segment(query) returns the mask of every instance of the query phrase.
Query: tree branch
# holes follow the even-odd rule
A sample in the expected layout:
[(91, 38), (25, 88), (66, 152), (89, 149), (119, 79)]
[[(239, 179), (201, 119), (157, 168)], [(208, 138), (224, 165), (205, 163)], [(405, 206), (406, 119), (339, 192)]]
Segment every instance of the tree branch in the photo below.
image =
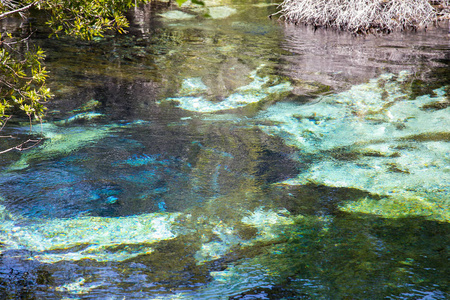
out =
[(7, 17), (12, 14), (17, 13), (24, 11), (28, 9), (37, 3), (39, 1), (35, 1), (21, 8), (19, 8), (15, 10), (9, 11), (2, 14), (0, 14), (0, 19), (3, 19)]
[[(42, 139), (35, 140), (29, 139), (28, 140), (14, 147), (1, 151), (0, 150), (0, 154), (4, 154), (5, 153), (13, 150), (24, 151), (34, 147), (38, 145), (42, 140)], [(31, 143), (33, 143), (32, 145), (28, 146), (27, 145)]]
[(3, 122), (2, 127), (1, 125), (0, 131), (2, 131), (6, 124), (9, 119), (11, 119), (11, 116), (8, 116), (4, 119), (6, 120), (0, 120), (1, 121)]

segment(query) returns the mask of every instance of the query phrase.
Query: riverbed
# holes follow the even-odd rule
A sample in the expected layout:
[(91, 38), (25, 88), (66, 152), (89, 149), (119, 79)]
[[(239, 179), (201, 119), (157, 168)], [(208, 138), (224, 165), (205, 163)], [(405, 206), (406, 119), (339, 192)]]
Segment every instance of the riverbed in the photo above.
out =
[(39, 146), (27, 151), (6, 153), (0, 159), (0, 299), (449, 299), (450, 293), (448, 285), (450, 234), (450, 39), (446, 26), (413, 32), (396, 32), (386, 36), (357, 36), (333, 30), (290, 25), (268, 15), (277, 11), (276, 1), (210, 1), (203, 5), (152, 3), (129, 11), (131, 26), (126, 35), (110, 35), (87, 42), (65, 37), (48, 39), (46, 32), (37, 33), (33, 40), (47, 52), (46, 65), (51, 74), (49, 84), (55, 97), (50, 104), (44, 124), (35, 124), (31, 133), (27, 122), (11, 121), (2, 133), (23, 138), (30, 136), (44, 138)]

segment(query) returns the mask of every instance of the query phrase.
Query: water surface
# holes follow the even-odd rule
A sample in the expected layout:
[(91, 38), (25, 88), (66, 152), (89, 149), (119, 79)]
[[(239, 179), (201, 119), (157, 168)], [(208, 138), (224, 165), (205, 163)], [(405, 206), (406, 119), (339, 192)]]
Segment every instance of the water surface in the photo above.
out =
[[(166, 3), (155, 3), (130, 11), (131, 28), (128, 35), (103, 37), (89, 43), (64, 37), (48, 40), (44, 31), (34, 38), (46, 50), (52, 90), (56, 95), (44, 124), (33, 127), (33, 135), (46, 138), (40, 146), (23, 153), (9, 153), (2, 156), (0, 182), (1, 257), (0, 270), (0, 293), (4, 299), (445, 299), (449, 297), (448, 280), (450, 155), (449, 80), (449, 39), (444, 29), (376, 37), (357, 37), (334, 31), (291, 26), (266, 17), (276, 11), (276, 3), (228, 1), (208, 3), (206, 7), (167, 7)], [(4, 131), (22, 138), (29, 137), (29, 127), (13, 121)]]

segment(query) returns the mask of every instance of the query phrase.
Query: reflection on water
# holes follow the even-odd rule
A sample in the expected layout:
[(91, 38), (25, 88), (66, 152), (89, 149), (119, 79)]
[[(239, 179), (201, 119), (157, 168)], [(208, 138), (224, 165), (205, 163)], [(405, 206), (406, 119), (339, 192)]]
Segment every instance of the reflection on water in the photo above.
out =
[[(224, 1), (169, 10), (167, 3), (153, 3), (130, 11), (132, 25), (129, 36), (108, 36), (91, 44), (67, 39), (45, 41), (56, 100), (52, 103), (47, 122), (34, 128), (33, 134), (45, 138), (39, 147), (26, 152), (2, 155), (0, 181), (0, 299), (445, 299), (450, 296), (447, 283), (449, 239), (449, 101), (448, 44), (439, 30), (382, 37), (357, 38), (330, 31), (315, 31), (301, 27), (285, 26), (266, 17), (277, 9), (272, 3)], [(26, 138), (29, 127), (12, 123), (4, 132)]]
[[(282, 48), (293, 53), (285, 57), (288, 63), (281, 66), (290, 77), (310, 82), (318, 81), (323, 84), (330, 85), (337, 90), (347, 89), (356, 83), (363, 83), (384, 73), (398, 73), (404, 71), (408, 71), (416, 75), (416, 80), (423, 83), (416, 87), (430, 93), (432, 89), (440, 87), (448, 83), (449, 39), (445, 24), (441, 24), (441, 28), (432, 28), (428, 31), (408, 32), (395, 32), (387, 36), (371, 36), (358, 37), (347, 33), (323, 29), (315, 30), (309, 27), (288, 25), (284, 26), (285, 39), (281, 43)], [(426, 77), (428, 85), (434, 81), (439, 81), (432, 87), (427, 87), (422, 81)], [(437, 73), (447, 73), (446, 77), (442, 77)], [(305, 89), (298, 90), (304, 93)]]

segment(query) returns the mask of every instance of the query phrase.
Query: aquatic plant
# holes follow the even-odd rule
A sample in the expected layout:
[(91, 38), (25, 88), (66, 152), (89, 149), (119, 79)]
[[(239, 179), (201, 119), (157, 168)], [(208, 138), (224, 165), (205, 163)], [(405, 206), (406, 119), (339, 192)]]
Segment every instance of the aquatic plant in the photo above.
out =
[[(201, 235), (199, 247), (193, 254), (198, 264), (203, 264), (210, 261), (216, 260), (228, 254), (233, 248), (249, 247), (262, 242), (270, 242), (282, 238), (278, 229), (295, 223), (287, 210), (275, 210), (259, 208), (254, 211), (247, 210), (247, 205), (240, 209), (235, 209), (230, 206), (221, 208), (229, 212), (234, 212), (236, 218), (220, 220), (208, 209), (213, 209), (219, 200), (215, 198), (210, 198), (206, 207), (195, 207), (184, 213), (155, 213), (116, 218), (104, 217), (80, 217), (64, 219), (32, 220), (11, 214), (4, 206), (0, 205), (0, 219), (2, 226), (0, 233), (1, 251), (24, 248), (33, 252), (30, 258), (43, 262), (52, 263), (60, 261), (76, 261), (84, 259), (89, 259), (97, 261), (121, 261), (141, 255), (152, 253), (153, 249), (152, 245), (164, 240), (169, 240), (196, 232)], [(257, 231), (249, 235), (242, 235), (243, 228), (256, 227)], [(231, 196), (220, 200), (223, 204), (234, 200)]]
[(100, 113), (94, 112), (82, 112), (77, 114), (76, 114), (66, 119), (58, 121), (55, 121), (54, 124), (59, 125), (66, 125), (81, 121), (85, 122), (90, 121), (104, 117), (104, 115)]
[(413, 0), (409, 1), (397, 0), (378, 0), (374, 1), (370, 0), (284, 0), (281, 5), (282, 8), (280, 12), (282, 16), (287, 22), (291, 22), (296, 24), (303, 23), (317, 27), (332, 27), (350, 31), (355, 33), (382, 32), (390, 32), (395, 29), (399, 28), (406, 29), (414, 29), (427, 26), (436, 20), (436, 12), (428, 0)]
[[(49, 288), (65, 293), (94, 296), (108, 292), (112, 281), (126, 282), (131, 276), (141, 274), (152, 285), (150, 289), (138, 287), (141, 292), (150, 293), (154, 299), (166, 299), (173, 296), (179, 299), (225, 299), (247, 293), (256, 292), (266, 286), (272, 287), (266, 291), (276, 299), (290, 290), (310, 296), (387, 295), (393, 295), (410, 291), (403, 286), (414, 287), (414, 296), (431, 287), (439, 295), (445, 292), (444, 285), (443, 268), (436, 269), (432, 266), (441, 265), (444, 257), (435, 251), (447, 243), (442, 237), (449, 228), (433, 222), (417, 219), (383, 220), (376, 218), (358, 216), (342, 218), (331, 216), (311, 216), (293, 215), (283, 209), (264, 208), (252, 200), (262, 200), (258, 194), (251, 195), (244, 190), (229, 197), (210, 199), (206, 206), (193, 208), (183, 213), (169, 214), (148, 214), (118, 218), (84, 217), (80, 218), (49, 220), (3, 219), (0, 233), (1, 251), (4, 257), (15, 250), (27, 249), (25, 258), (29, 261), (43, 262), (47, 266), (56, 267), (65, 261), (73, 264), (76, 273), (60, 281), (49, 283)], [(154, 292), (154, 286), (168, 286), (163, 281), (174, 276), (195, 275), (196, 288)], [(100, 272), (98, 276), (91, 276), (86, 270), (86, 263), (104, 271), (106, 261), (113, 262), (111, 272)], [(281, 284), (285, 290), (275, 288)], [(77, 265), (81, 266), (82, 272), (78, 272)], [(420, 251), (410, 251), (417, 246)]]

